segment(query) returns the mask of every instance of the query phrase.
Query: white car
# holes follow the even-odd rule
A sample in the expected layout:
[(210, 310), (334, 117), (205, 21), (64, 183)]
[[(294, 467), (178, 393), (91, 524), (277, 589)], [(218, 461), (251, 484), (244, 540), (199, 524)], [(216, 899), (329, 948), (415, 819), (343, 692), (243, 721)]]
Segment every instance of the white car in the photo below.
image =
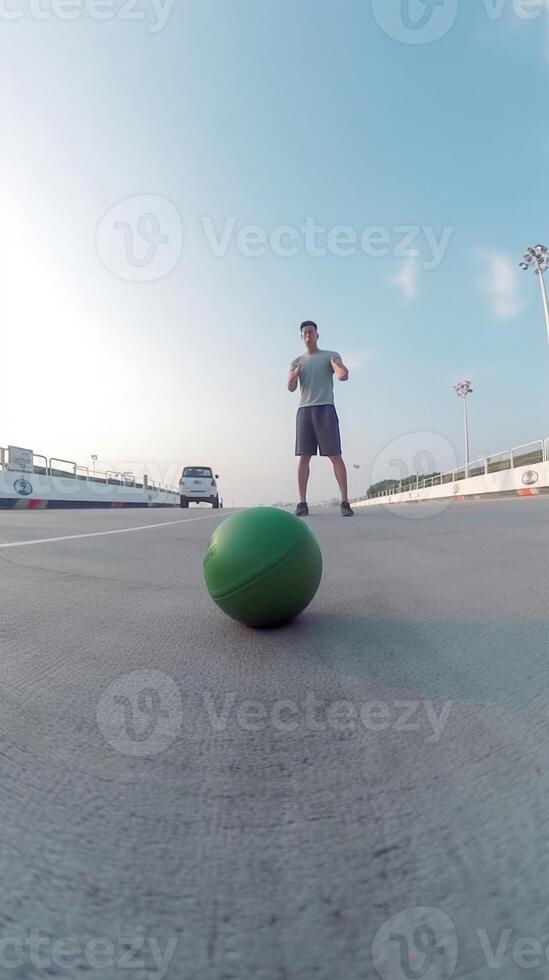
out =
[(187, 508), (191, 502), (197, 503), (204, 502), (211, 503), (213, 508), (218, 508), (223, 506), (219, 496), (217, 483), (218, 473), (214, 475), (211, 467), (201, 466), (187, 466), (183, 469), (181, 478), (179, 482), (180, 504), (181, 508)]

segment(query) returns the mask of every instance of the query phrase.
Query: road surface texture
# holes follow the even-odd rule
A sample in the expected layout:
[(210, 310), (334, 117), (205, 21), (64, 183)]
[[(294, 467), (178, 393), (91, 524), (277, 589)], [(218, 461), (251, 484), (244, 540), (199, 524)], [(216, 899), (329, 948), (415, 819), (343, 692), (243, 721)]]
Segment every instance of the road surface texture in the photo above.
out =
[(201, 509), (178, 511), (0, 512), (1, 775), (0, 780), (0, 977), (202, 980), (338, 980), (460, 977), (547, 978), (549, 933), (548, 610), (549, 499), (516, 500), (364, 509), (345, 521), (335, 509), (318, 510), (308, 519), (324, 553), (324, 576), (316, 600), (294, 624), (272, 632), (251, 631), (226, 618), (209, 599), (202, 580), (202, 559), (211, 531), (229, 514)]

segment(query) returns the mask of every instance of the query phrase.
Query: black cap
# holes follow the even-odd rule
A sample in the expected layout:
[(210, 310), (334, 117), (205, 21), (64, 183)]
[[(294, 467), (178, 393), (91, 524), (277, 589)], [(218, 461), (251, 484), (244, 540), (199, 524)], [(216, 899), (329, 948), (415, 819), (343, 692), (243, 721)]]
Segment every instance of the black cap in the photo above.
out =
[(316, 323), (314, 321), (310, 320), (306, 320), (301, 323), (300, 330), (300, 332), (303, 332), (304, 328), (308, 326), (309, 326), (313, 327), (318, 333), (318, 328)]

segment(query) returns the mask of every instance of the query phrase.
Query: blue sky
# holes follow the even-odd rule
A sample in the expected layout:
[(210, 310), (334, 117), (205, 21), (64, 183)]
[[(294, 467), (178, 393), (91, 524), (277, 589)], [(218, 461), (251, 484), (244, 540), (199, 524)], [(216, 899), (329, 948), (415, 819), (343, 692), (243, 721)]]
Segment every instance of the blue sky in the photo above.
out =
[[(91, 0), (11, 0), (2, 8), (1, 53), (4, 99), (0, 120), (10, 151), (3, 168), (5, 308), (3, 383), (0, 392), (0, 445), (10, 442), (85, 463), (97, 452), (101, 464), (148, 471), (176, 482), (182, 464), (212, 462), (222, 475), (225, 501), (243, 504), (295, 499), (294, 418), (298, 402), (284, 388), (289, 362), (301, 351), (298, 327), (304, 317), (318, 320), (322, 346), (339, 351), (352, 370), (349, 383), (335, 388), (347, 464), (359, 463), (362, 489), (394, 458), (436, 445), (438, 467), (463, 458), (461, 409), (451, 385), (465, 376), (474, 383), (470, 404), (472, 455), (494, 452), (548, 435), (549, 355), (538, 282), (517, 269), (524, 247), (548, 239), (543, 194), (549, 151), (546, 102), (549, 65), (549, 12), (543, 2), (444, 0), (450, 8), (434, 10), (429, 29), (455, 5), (456, 20), (439, 39), (412, 45), (404, 27), (396, 40), (379, 21), (379, 0), (276, 0), (167, 0), (164, 7), (141, 0), (128, 11), (120, 0), (94, 8)], [(330, 498), (336, 490), (328, 462), (319, 459), (313, 469), (310, 499)], [(354, 254), (335, 254), (333, 236), (340, 225), (355, 233)], [(293, 229), (295, 255), (282, 255), (270, 235), (285, 225)], [(237, 234), (250, 225), (265, 239), (256, 255)], [(321, 227), (316, 256), (302, 229), (307, 220)], [(402, 255), (404, 227), (412, 229), (416, 258)], [(157, 218), (140, 236), (135, 222), (143, 209)], [(148, 235), (165, 234), (148, 264)], [(424, 13), (423, 0), (409, 0), (409, 14), (417, 19)], [(130, 234), (133, 265), (120, 244)], [(401, 0), (384, 0), (397, 19)], [(370, 230), (368, 251), (360, 247), (360, 235)], [(234, 232), (214, 254), (223, 230)], [(433, 259), (433, 241), (446, 245)]]

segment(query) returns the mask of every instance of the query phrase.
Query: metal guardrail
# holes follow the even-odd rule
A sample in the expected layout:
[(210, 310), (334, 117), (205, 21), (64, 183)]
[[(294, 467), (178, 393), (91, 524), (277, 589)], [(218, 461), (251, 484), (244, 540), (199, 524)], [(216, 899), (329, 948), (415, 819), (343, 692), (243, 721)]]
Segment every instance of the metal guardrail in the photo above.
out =
[(397, 485), (395, 480), (395, 487), (374, 495), (361, 497), (357, 500), (376, 499), (387, 496), (394, 496), (434, 486), (450, 483), (456, 483), (469, 478), (526, 466), (530, 466), (549, 461), (549, 437), (514, 448), (497, 453), (483, 459), (473, 460), (469, 464), (458, 469), (435, 475), (422, 480), (418, 478), (411, 482), (404, 480)]
[(54, 463), (67, 464), (73, 468), (72, 474), (67, 474), (70, 476), (76, 477), (76, 472), (77, 466), (76, 462), (70, 461), (64, 459), (50, 458), (48, 467), (50, 475), (64, 475), (67, 471), (64, 470), (54, 469), (52, 465)]
[[(52, 457), (48, 459), (45, 455), (33, 453), (33, 472), (38, 474), (86, 481), (92, 483), (100, 483), (106, 485), (115, 485), (168, 493), (179, 496), (179, 489), (163, 482), (158, 482), (148, 479), (138, 483), (134, 474), (128, 472), (106, 471), (108, 472), (94, 471), (91, 475), (89, 467), (78, 464), (74, 461)], [(0, 447), (0, 470), (8, 469), (8, 447)], [(52, 464), (59, 464), (70, 467), (70, 470), (62, 469)]]

